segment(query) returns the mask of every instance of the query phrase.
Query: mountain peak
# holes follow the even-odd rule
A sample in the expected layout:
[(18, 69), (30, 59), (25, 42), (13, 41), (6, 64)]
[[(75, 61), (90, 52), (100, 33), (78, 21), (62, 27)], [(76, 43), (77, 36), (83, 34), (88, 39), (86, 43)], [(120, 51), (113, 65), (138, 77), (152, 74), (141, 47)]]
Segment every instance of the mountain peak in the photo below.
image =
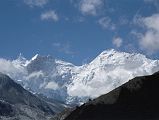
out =
[(117, 65), (122, 64), (127, 64), (131, 62), (137, 62), (135, 61), (146, 62), (151, 60), (147, 58), (146, 57), (146, 56), (139, 53), (133, 53), (121, 52), (114, 49), (109, 49), (111, 50), (106, 50), (104, 51), (93, 60), (91, 64), (114, 64), (112, 65), (119, 64)]
[(32, 61), (38, 58), (39, 56), (39, 54), (35, 54), (37, 55), (33, 55), (35, 56), (31, 58)]
[(110, 54), (114, 54), (118, 52), (114, 49), (108, 49), (110, 50), (104, 50), (99, 56), (107, 55)]
[(16, 60), (13, 61), (15, 65), (16, 64), (22, 66), (26, 66), (28, 62), (28, 60), (24, 57), (22, 53), (20, 53)]

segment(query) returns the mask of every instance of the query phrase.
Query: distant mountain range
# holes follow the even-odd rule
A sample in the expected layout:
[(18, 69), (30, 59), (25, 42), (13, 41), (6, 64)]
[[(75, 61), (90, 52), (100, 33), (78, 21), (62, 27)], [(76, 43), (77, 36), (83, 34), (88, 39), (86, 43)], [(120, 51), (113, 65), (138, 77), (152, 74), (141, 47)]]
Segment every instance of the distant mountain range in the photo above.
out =
[[(72, 112), (68, 114), (66, 111), (66, 115), (69, 115), (64, 119), (67, 120), (159, 120), (159, 92), (158, 94), (159, 88), (159, 72), (149, 76), (137, 77), (117, 88), (107, 94), (101, 96), (93, 100), (91, 100), (87, 103), (82, 105), (83, 106), (78, 107)], [(60, 118), (57, 120), (61, 120)], [(65, 116), (65, 114), (62, 115)]]
[[(0, 119), (5, 120), (48, 120), (54, 115), (57, 113), (58, 109), (56, 111), (56, 105), (55, 107), (53, 103), (46, 101), (45, 101), (39, 97), (36, 96), (26, 90), (20, 85), (16, 83), (8, 76), (1, 73), (0, 74)], [(62, 104), (56, 102), (54, 103), (60, 106), (61, 108)], [(62, 111), (64, 108), (63, 106), (63, 108)]]
[(92, 99), (109, 92), (115, 88), (125, 83), (129, 80), (137, 76), (149, 75), (159, 70), (159, 60), (152, 60), (141, 54), (133, 53), (132, 54), (123, 52), (119, 52), (113, 49), (104, 51), (91, 62), (80, 66), (76, 66), (71, 63), (56, 59), (50, 56), (45, 56), (35, 55), (32, 59), (28, 60), (21, 56), (15, 60), (10, 60), (0, 59), (0, 72), (9, 75), (16, 82), (22, 85), (26, 89), (35, 94), (41, 94), (48, 98), (52, 98), (58, 101), (64, 102), (64, 103), (73, 105), (77, 104), (81, 104), (85, 102), (89, 99)]

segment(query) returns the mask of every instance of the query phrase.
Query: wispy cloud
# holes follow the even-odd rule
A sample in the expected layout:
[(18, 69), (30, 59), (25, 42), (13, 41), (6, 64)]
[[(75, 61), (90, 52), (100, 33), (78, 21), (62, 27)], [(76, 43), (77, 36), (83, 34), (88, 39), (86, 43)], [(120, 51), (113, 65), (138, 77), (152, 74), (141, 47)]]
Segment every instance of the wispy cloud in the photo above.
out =
[(71, 47), (69, 43), (61, 44), (63, 43), (56, 42), (52, 44), (54, 48), (55, 47), (59, 52), (64, 52), (62, 53), (73, 55), (74, 53), (71, 49)]
[(31, 7), (37, 6), (38, 7), (43, 7), (45, 5), (50, 1), (48, 0), (23, 0), (25, 1), (23, 2)]
[(51, 11), (47, 11), (41, 14), (41, 20), (50, 20), (55, 22), (59, 20), (59, 18), (57, 14), (54, 10), (49, 10)]
[(115, 30), (116, 26), (115, 28), (115, 24), (113, 24), (111, 18), (109, 17), (104, 17), (98, 20), (99, 25), (100, 25), (105, 29)]
[(123, 39), (119, 37), (115, 37), (113, 40), (113, 45), (114, 45), (118, 48), (122, 46), (123, 40)]
[(61, 45), (62, 44), (55, 42), (57, 43), (53, 43), (53, 46), (56, 47), (60, 47)]
[(79, 4), (79, 8), (82, 13), (82, 14), (87, 15), (93, 15), (93, 16), (97, 15), (98, 10), (101, 9), (101, 8), (103, 4), (103, 0), (81, 0)]
[(53, 81), (49, 82), (45, 87), (46, 89), (50, 89), (57, 90), (59, 87), (57, 83)]

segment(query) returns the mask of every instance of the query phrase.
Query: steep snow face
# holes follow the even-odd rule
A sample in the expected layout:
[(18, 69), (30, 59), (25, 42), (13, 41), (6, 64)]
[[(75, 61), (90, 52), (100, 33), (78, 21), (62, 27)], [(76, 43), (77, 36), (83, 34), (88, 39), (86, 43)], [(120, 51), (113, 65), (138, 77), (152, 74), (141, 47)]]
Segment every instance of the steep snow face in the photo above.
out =
[(46, 96), (71, 104), (77, 103), (79, 104), (85, 102), (89, 98), (94, 98), (106, 93), (121, 85), (134, 77), (144, 75), (148, 75), (153, 73), (159, 70), (159, 60), (152, 60), (145, 57), (144, 55), (135, 53), (133, 54), (123, 52), (119, 52), (114, 50), (108, 50), (104, 51), (91, 62), (87, 64), (80, 66), (76, 66), (70, 63), (58, 60), (50, 56), (45, 56), (35, 55), (31, 60), (27, 60), (20, 56), (17, 60), (9, 61), (4, 59), (0, 59), (0, 72), (2, 72), (9, 75), (19, 83), (27, 89), (34, 93), (40, 93)]
[(22, 80), (22, 83), (26, 89), (30, 89), (32, 92), (36, 93), (43, 94), (48, 97), (62, 101), (66, 102), (65, 101), (68, 95), (67, 94), (67, 90), (66, 85), (70, 78), (71, 77), (68, 77), (70, 73), (69, 73), (71, 68), (73, 65), (59, 60), (59, 61), (50, 56), (41, 56), (37, 55), (33, 57), (27, 65), (26, 68), (28, 74), (24, 80)]

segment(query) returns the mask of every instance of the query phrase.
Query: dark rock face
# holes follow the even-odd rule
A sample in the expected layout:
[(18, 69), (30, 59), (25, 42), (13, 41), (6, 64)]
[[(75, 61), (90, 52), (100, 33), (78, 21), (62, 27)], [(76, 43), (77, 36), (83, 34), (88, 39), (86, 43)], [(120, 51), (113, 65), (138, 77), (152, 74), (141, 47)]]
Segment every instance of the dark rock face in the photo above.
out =
[(5, 102), (1, 101), (0, 102), (0, 116), (14, 116), (15, 114), (15, 113), (11, 105)]
[(125, 84), (119, 87), (107, 94), (103, 95), (98, 98), (91, 101), (90, 102), (83, 105), (72, 112), (65, 120), (159, 120), (159, 72), (149, 76), (139, 77), (137, 77), (131, 80)]
[(10, 78), (8, 76), (1, 73), (0, 74), (0, 118), (4, 119), (4, 117), (9, 117), (14, 118), (19, 120), (23, 119), (32, 120), (45, 120), (51, 116), (55, 114), (51, 105), (42, 100), (38, 97), (29, 92), (22, 87), (18, 84), (16, 83)]

